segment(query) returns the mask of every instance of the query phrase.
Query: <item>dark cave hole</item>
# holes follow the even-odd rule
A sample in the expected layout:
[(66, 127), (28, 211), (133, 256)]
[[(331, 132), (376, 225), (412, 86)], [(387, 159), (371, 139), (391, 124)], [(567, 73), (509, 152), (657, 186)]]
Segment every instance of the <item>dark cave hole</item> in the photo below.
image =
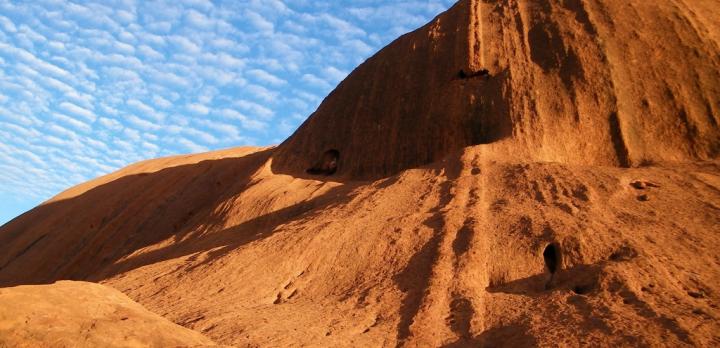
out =
[(582, 295), (588, 294), (592, 290), (590, 286), (588, 286), (578, 285), (573, 288), (573, 291), (575, 294)]
[(547, 245), (543, 253), (545, 265), (551, 274), (555, 274), (560, 266), (560, 254), (559, 247), (554, 243)]
[(338, 150), (333, 149), (325, 151), (325, 152), (319, 162), (314, 166), (306, 170), (307, 173), (313, 175), (324, 175), (329, 176), (334, 174), (337, 170), (340, 154)]
[(457, 77), (460, 79), (466, 79), (476, 77), (489, 77), (490, 73), (488, 69), (484, 69), (477, 71), (471, 71), (467, 72), (463, 69), (461, 69), (458, 74)]

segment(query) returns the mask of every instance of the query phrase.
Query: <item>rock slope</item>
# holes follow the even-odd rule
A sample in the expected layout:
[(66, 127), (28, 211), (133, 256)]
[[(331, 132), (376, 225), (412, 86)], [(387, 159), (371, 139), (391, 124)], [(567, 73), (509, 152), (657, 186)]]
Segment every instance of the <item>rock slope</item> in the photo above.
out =
[(212, 341), (198, 333), (174, 324), (155, 314), (151, 313), (118, 291), (102, 285), (79, 282), (62, 281), (51, 285), (22, 286), (0, 289), (0, 347), (175, 347), (217, 347)]

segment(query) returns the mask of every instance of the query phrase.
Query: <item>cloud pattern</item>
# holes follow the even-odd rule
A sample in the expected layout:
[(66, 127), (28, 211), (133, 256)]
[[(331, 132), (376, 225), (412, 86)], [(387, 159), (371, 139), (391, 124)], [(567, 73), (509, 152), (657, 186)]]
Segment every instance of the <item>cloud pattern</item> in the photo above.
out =
[(417, 28), (453, 4), (454, 0), (356, 0), (352, 1), (268, 0), (217, 1), (199, 0), (118, 0), (84, 1), (48, 0), (18, 1), (0, 0), (0, 202), (0, 224), (64, 189), (143, 159), (243, 145), (265, 145), (282, 142), (319, 104), (324, 96), (357, 65), (401, 34)]

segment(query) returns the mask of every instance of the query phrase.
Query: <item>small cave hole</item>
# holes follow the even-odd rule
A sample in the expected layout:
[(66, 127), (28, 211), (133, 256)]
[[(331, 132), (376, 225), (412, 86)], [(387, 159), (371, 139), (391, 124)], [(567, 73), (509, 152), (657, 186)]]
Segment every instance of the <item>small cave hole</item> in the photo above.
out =
[(560, 266), (560, 254), (559, 247), (554, 243), (547, 245), (543, 253), (545, 265), (551, 274), (555, 274), (558, 270)]
[(543, 257), (545, 265), (548, 270), (551, 274), (549, 279), (545, 286), (545, 290), (550, 290), (554, 285), (554, 281), (556, 273), (558, 272), (561, 266), (561, 260), (559, 247), (556, 243), (552, 243), (547, 246), (543, 252)]
[(467, 79), (477, 77), (489, 77), (490, 73), (488, 69), (482, 69), (478, 71), (465, 71), (465, 69), (461, 69), (456, 76), (460, 79)]
[(573, 292), (576, 294), (581, 295), (585, 295), (591, 292), (591, 286), (588, 286), (578, 285), (573, 288)]
[(313, 175), (324, 175), (329, 176), (335, 174), (337, 170), (340, 154), (338, 150), (332, 149), (325, 151), (319, 162), (318, 162), (312, 167), (306, 170), (307, 173)]

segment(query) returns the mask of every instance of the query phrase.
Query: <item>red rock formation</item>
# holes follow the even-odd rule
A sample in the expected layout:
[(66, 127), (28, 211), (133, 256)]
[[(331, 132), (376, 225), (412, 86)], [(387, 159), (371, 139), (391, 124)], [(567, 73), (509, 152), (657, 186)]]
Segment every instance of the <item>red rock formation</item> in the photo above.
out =
[[(342, 156), (338, 175), (356, 178), (377, 178), (438, 160), (454, 150), (470, 145), (490, 143), (505, 139), (513, 154), (523, 159), (579, 164), (635, 166), (650, 162), (713, 159), (720, 153), (720, 52), (717, 39), (718, 21), (707, 15), (712, 2), (673, 0), (650, 2), (562, 0), (558, 1), (467, 1), (462, 1), (424, 27), (401, 37), (360, 66), (330, 94), (315, 113), (275, 152), (273, 169), (294, 174), (311, 167), (327, 149), (338, 149)], [(490, 76), (472, 75), (487, 68)]]

